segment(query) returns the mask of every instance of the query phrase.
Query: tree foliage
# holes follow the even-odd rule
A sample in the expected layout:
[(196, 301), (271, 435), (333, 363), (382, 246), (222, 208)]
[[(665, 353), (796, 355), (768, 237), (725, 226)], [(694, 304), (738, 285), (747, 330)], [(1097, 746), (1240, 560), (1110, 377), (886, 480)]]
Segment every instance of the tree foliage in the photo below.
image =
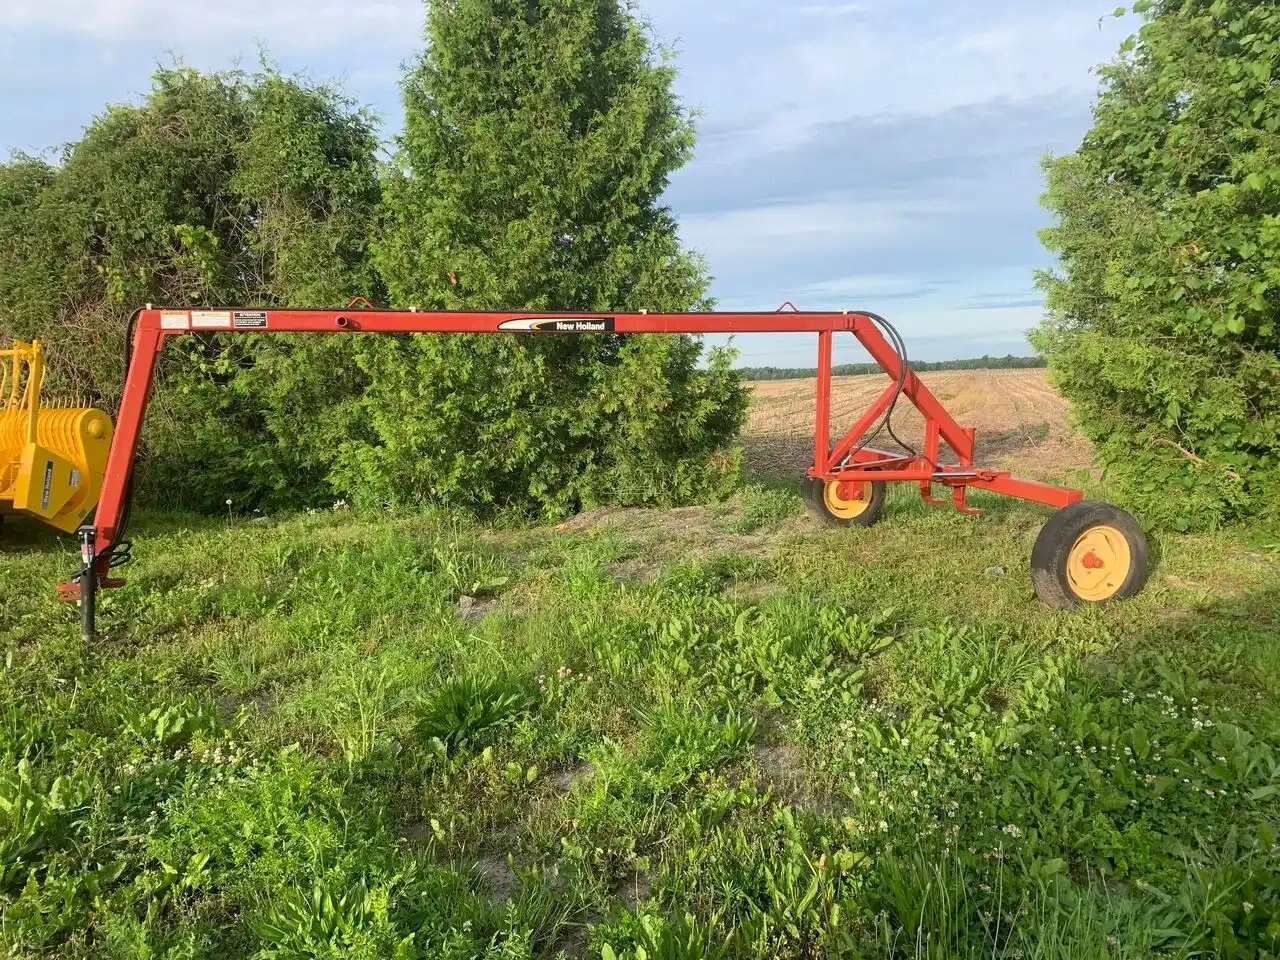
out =
[[(255, 75), (168, 69), (156, 72), (153, 88), (138, 106), (108, 108), (55, 163), (20, 155), (0, 167), (0, 339), (39, 337), (50, 347), (50, 391), (114, 409), (122, 378), (126, 317), (147, 301), (171, 306), (232, 304), (293, 305), (344, 304), (353, 293), (374, 293), (377, 281), (366, 248), (379, 194), (372, 121), (332, 89), (293, 80), (266, 68)], [(215, 506), (224, 500), (294, 502), (322, 490), (331, 449), (359, 423), (345, 416), (364, 383), (348, 343), (322, 338), (236, 338), (207, 335), (183, 338), (167, 347), (146, 428), (142, 480), (149, 492), (192, 505)]]
[[(705, 304), (706, 276), (700, 260), (680, 247), (673, 217), (660, 201), (669, 176), (691, 156), (694, 131), (671, 91), (674, 71), (620, 0), (433, 0), (428, 6), (428, 48), (405, 79), (406, 121), (395, 168), (385, 184), (385, 229), (375, 253), (392, 302), (426, 308), (568, 310), (685, 310)], [(600, 501), (673, 503), (713, 494), (735, 475), (737, 461), (722, 448), (740, 426), (747, 398), (725, 352), (712, 352), (708, 368), (700, 368), (701, 343), (690, 337), (588, 335), (557, 337), (423, 336), (362, 342), (361, 359), (371, 384), (364, 403), (377, 440), (346, 445), (342, 481), (386, 500), (426, 494), (491, 508), (553, 514)]]
[[(673, 311), (705, 305), (707, 279), (700, 259), (680, 247), (673, 217), (660, 201), (669, 175), (691, 156), (693, 127), (671, 92), (674, 70), (621, 0), (442, 0), (428, 4), (429, 47), (405, 80), (406, 123), (395, 168), (380, 169), (373, 121), (333, 89), (287, 78), (266, 67), (256, 74), (161, 70), (141, 104), (110, 108), (55, 163), (20, 155), (0, 167), (0, 337), (42, 337), (53, 357), (50, 391), (113, 409), (123, 377), (123, 337), (128, 315), (140, 305), (342, 305), (355, 295), (426, 308)], [(165, 351), (147, 425), (140, 475), (144, 495), (201, 507), (297, 504), (350, 493), (386, 500), (445, 499), (484, 508), (553, 515), (595, 502), (680, 502), (716, 494), (737, 477), (737, 456), (725, 448), (742, 423), (747, 395), (724, 350), (704, 358), (699, 340), (688, 337), (238, 337), (207, 334), (173, 340)]]
[(1146, 19), (1138, 36), (1126, 42), (1118, 61), (1105, 68), (1093, 126), (1076, 154), (1049, 161), (1047, 203), (1058, 223), (1043, 234), (1047, 246), (1060, 257), (1060, 272), (1041, 276), (1050, 314), (1035, 341), (1112, 476), (1149, 518), (1183, 527), (1280, 513), (1280, 341), (1276, 321), (1280, 284), (1280, 6), (1245, 0), (1162, 0), (1137, 4)]

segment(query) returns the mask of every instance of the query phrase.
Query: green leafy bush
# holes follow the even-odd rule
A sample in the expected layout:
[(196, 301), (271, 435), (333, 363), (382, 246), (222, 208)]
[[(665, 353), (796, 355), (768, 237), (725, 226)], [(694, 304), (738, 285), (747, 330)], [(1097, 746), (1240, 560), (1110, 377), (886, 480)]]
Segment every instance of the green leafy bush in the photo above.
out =
[(1120, 59), (1102, 70), (1104, 85), (1095, 109), (1095, 123), (1076, 154), (1049, 161), (1047, 203), (1058, 223), (1044, 233), (1045, 244), (1060, 257), (1060, 272), (1041, 275), (1049, 313), (1034, 342), (1048, 358), (1053, 377), (1114, 480), (1147, 518), (1183, 529), (1238, 517), (1280, 516), (1280, 332), (1275, 319), (1280, 300), (1280, 90), (1273, 78), (1280, 60), (1280, 7), (1246, 0), (1144, 0), (1134, 6), (1147, 17), (1139, 36), (1126, 41)]
[[(395, 170), (379, 171), (373, 120), (335, 90), (284, 77), (266, 66), (257, 74), (160, 69), (142, 103), (108, 109), (56, 163), (21, 155), (0, 166), (0, 339), (41, 337), (50, 349), (50, 390), (114, 410), (124, 375), (122, 344), (127, 317), (141, 305), (341, 306), (356, 295), (435, 309), (684, 310), (707, 305), (705, 266), (679, 245), (674, 218), (659, 201), (671, 174), (692, 155), (693, 126), (671, 91), (675, 72), (627, 5), (619, 2), (523, 3), (429, 3), (430, 46), (406, 78), (406, 123)], [(728, 446), (743, 422), (747, 395), (725, 349), (704, 358), (700, 341), (689, 336), (473, 337), (256, 337), (202, 334), (172, 340), (162, 358), (140, 459), (139, 494), (154, 501), (220, 512), (228, 498), (238, 507), (315, 505), (348, 494), (375, 503), (443, 500), (487, 512), (558, 516), (598, 503), (673, 504), (724, 496), (739, 480), (739, 457)]]
[[(385, 183), (385, 231), (376, 246), (376, 260), (393, 302), (437, 309), (522, 309), (544, 311), (685, 310), (705, 305), (706, 275), (701, 260), (680, 247), (673, 216), (659, 201), (670, 175), (692, 155), (693, 128), (671, 91), (675, 71), (654, 49), (646, 31), (624, 3), (586, 1), (430, 3), (428, 10), (429, 47), (406, 77), (406, 121), (395, 168)], [(346, 487), (378, 500), (445, 499), (483, 510), (555, 515), (598, 503), (675, 504), (721, 494), (737, 480), (738, 459), (724, 448), (742, 424), (747, 397), (726, 351), (713, 351), (704, 369), (699, 340), (683, 336), (627, 337), (605, 334), (553, 337), (424, 336), (371, 339), (361, 346), (361, 363), (371, 383), (363, 405), (376, 437), (345, 445), (339, 476)]]
[[(0, 166), (0, 338), (41, 338), (49, 349), (49, 393), (114, 409), (122, 384), (126, 319), (145, 303), (172, 306), (249, 304), (273, 306), (343, 305), (354, 295), (375, 295), (378, 287), (366, 249), (379, 194), (373, 121), (331, 88), (306, 84), (266, 68), (253, 75), (162, 68), (140, 104), (108, 108), (54, 164), (22, 155)], [(351, 342), (342, 339), (197, 335), (170, 342), (162, 358), (141, 452), (142, 493), (156, 500), (220, 511), (229, 496), (239, 505), (311, 503), (329, 494), (325, 478), (336, 442), (360, 431), (346, 402), (362, 388), (363, 375), (352, 361)]]

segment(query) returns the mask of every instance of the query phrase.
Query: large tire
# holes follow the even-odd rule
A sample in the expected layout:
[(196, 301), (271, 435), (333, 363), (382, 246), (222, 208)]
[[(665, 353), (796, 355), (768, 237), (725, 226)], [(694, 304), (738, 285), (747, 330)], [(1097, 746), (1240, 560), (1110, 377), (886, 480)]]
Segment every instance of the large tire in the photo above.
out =
[(1031, 576), (1036, 593), (1042, 602), (1059, 609), (1067, 609), (1083, 603), (1103, 603), (1136, 596), (1145, 584), (1148, 567), (1148, 548), (1145, 534), (1135, 519), (1124, 510), (1104, 502), (1082, 501), (1060, 510), (1048, 519), (1037, 538), (1031, 556)]
[(864, 482), (857, 496), (850, 498), (841, 495), (839, 481), (828, 482), (805, 476), (801, 484), (802, 495), (810, 514), (822, 522), (832, 526), (843, 526), (870, 527), (879, 520), (884, 510), (887, 494), (887, 485), (884, 481)]

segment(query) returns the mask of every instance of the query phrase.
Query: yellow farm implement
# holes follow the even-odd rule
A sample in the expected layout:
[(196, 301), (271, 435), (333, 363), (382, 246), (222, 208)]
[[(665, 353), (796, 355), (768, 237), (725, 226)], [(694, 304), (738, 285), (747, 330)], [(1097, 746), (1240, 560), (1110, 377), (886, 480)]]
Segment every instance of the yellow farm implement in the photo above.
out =
[(0, 514), (20, 514), (37, 518), (67, 533), (74, 532), (97, 505), (113, 432), (110, 416), (94, 408), (42, 408), (40, 400), (44, 374), (44, 355), (40, 342), (15, 341), (9, 349), (0, 349)]

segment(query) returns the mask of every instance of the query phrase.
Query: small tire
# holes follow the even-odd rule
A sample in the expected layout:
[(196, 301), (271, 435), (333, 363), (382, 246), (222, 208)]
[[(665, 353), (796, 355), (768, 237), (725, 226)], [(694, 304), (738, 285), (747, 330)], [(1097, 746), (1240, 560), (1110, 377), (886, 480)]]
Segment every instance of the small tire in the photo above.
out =
[(841, 495), (839, 481), (824, 481), (806, 476), (801, 483), (801, 492), (809, 514), (827, 525), (845, 527), (869, 527), (877, 523), (883, 513), (887, 496), (887, 484), (883, 481), (865, 481), (859, 496), (849, 499)]
[(1049, 518), (1037, 537), (1031, 556), (1031, 576), (1035, 591), (1041, 601), (1054, 608), (1068, 609), (1083, 603), (1103, 603), (1136, 596), (1145, 584), (1148, 568), (1148, 547), (1145, 534), (1135, 519), (1124, 510), (1104, 502), (1082, 501), (1062, 509)]

